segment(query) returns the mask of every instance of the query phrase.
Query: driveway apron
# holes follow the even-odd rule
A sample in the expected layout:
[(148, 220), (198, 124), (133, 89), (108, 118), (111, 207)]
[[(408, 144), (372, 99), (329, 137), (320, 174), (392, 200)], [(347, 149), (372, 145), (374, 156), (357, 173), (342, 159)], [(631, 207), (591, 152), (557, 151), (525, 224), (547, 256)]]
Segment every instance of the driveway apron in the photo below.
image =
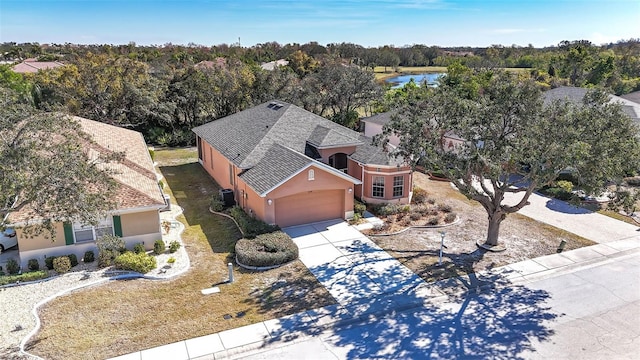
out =
[(340, 305), (346, 308), (357, 308), (365, 305), (368, 310), (381, 311), (380, 307), (389, 308), (396, 308), (418, 300), (420, 291), (426, 291), (427, 284), (411, 271), (357, 230), (342, 220), (331, 220), (322, 222), (285, 228), (285, 232), (290, 235), (299, 248), (299, 258), (326, 288)]

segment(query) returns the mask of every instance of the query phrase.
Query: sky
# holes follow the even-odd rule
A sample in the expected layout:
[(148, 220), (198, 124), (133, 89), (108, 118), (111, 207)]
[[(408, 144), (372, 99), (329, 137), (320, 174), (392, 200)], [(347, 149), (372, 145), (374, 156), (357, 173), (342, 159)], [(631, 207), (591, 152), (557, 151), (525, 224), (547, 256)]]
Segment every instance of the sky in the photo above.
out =
[(211, 45), (240, 43), (243, 47), (274, 41), (281, 44), (317, 42), (322, 45), (346, 42), (371, 47), (386, 45), (403, 46), (413, 44), (484, 47), (495, 45), (512, 45), (541, 47), (556, 45), (564, 40), (587, 40), (599, 44), (640, 37), (640, 0), (383, 0), (105, 0), (0, 0), (0, 42), (18, 42), (97, 44), (126, 44), (133, 42), (139, 45), (188, 44)]

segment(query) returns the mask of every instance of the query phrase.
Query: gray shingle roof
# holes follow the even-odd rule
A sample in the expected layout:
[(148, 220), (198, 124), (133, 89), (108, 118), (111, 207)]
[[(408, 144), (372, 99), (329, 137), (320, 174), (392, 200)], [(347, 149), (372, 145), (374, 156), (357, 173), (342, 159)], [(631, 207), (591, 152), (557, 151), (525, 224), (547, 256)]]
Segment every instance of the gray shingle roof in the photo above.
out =
[(394, 157), (390, 156), (388, 152), (384, 151), (382, 146), (375, 146), (372, 139), (361, 135), (362, 144), (357, 146), (355, 152), (348, 157), (360, 163), (376, 165), (391, 166), (402, 165), (402, 160)]
[(622, 95), (620, 97), (638, 104), (640, 104), (640, 91), (636, 91), (634, 92), (628, 94)]
[(381, 125), (385, 125), (391, 120), (391, 116), (395, 113), (391, 112), (383, 112), (385, 113), (380, 113), (372, 116), (361, 119), (361, 121), (373, 123)]
[(263, 160), (259, 162), (253, 167), (243, 172), (239, 175), (246, 183), (260, 194), (264, 194), (286, 179), (294, 175), (315, 161), (281, 145), (274, 143), (266, 152)]
[[(219, 151), (237, 166), (243, 169), (248, 169), (259, 163), (273, 144), (283, 145), (301, 154), (305, 154), (305, 146), (309, 140), (320, 141), (324, 146), (335, 145), (356, 145), (360, 144), (358, 133), (294, 105), (278, 101), (272, 101), (208, 123), (193, 129), (196, 134)], [(323, 137), (321, 136), (323, 132), (322, 128), (329, 129)]]
[[(575, 104), (581, 104), (584, 97), (590, 89), (575, 87), (560, 87), (543, 92), (544, 104), (548, 104), (552, 101), (559, 100), (566, 100)], [(635, 103), (627, 99), (613, 95), (609, 95), (610, 101), (618, 102), (622, 105), (622, 109), (630, 118), (636, 122), (640, 122), (640, 104)]]

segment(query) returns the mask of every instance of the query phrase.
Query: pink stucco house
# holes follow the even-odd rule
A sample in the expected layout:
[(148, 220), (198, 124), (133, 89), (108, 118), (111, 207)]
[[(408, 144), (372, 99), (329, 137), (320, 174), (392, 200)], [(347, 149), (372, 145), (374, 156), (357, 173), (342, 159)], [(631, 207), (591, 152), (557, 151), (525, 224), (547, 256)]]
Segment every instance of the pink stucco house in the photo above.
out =
[(199, 162), (220, 186), (232, 190), (236, 203), (248, 213), (269, 223), (283, 227), (330, 219), (347, 219), (353, 216), (354, 197), (368, 203), (380, 203), (391, 202), (405, 204), (410, 201), (412, 186), (412, 175), (410, 167), (395, 159), (382, 149), (373, 145), (370, 138), (291, 104), (279, 101), (271, 101), (195, 128)]

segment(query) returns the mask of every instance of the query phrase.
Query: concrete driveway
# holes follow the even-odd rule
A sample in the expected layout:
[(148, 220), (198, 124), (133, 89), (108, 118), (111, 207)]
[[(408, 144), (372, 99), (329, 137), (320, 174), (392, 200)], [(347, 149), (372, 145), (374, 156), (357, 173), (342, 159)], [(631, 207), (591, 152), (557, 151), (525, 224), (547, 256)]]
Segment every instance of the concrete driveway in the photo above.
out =
[(432, 290), (422, 279), (383, 250), (361, 233), (343, 220), (331, 220), (322, 222), (285, 228), (285, 232), (290, 235), (299, 248), (299, 258), (326, 288), (341, 306), (356, 313), (363, 311), (378, 312), (386, 307), (390, 309), (411, 306), (417, 301), (423, 301), (422, 297), (430, 294)]
[[(634, 225), (617, 220), (610, 217), (593, 212), (586, 209), (573, 206), (564, 201), (545, 197), (536, 193), (532, 193), (529, 199), (529, 204), (522, 208), (518, 213), (536, 220), (556, 227), (562, 229), (598, 243), (606, 243), (628, 239), (640, 239), (640, 234), (639, 227)], [(505, 203), (510, 205), (515, 204), (522, 198), (521, 194), (509, 193), (505, 195)]]

